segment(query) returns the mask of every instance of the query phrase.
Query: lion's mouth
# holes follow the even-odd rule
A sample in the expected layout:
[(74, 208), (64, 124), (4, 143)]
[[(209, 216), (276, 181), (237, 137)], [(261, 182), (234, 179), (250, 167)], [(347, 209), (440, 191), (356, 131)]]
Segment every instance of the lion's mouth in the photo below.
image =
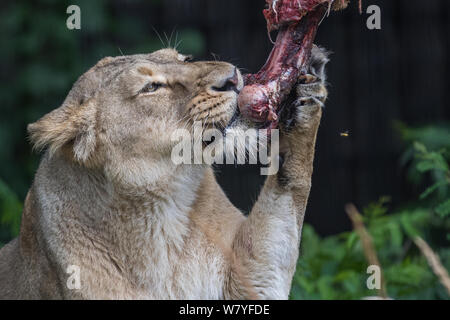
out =
[(235, 125), (238, 120), (240, 115), (241, 115), (240, 109), (239, 109), (236, 104), (235, 110), (233, 114), (227, 124), (223, 127), (221, 131), (224, 132), (228, 129), (234, 125)]

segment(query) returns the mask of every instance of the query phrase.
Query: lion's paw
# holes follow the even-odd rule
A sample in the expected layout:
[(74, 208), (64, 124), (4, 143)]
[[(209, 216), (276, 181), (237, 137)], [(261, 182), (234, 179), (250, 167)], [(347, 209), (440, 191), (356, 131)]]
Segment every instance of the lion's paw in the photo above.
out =
[(289, 128), (295, 125), (299, 125), (305, 124), (323, 108), (328, 95), (328, 92), (326, 86), (326, 78), (325, 67), (329, 60), (328, 57), (328, 53), (323, 49), (314, 45), (311, 54), (311, 61), (308, 73), (299, 77), (296, 89), (296, 98), (293, 102), (293, 105), (288, 115), (284, 119), (285, 127)]

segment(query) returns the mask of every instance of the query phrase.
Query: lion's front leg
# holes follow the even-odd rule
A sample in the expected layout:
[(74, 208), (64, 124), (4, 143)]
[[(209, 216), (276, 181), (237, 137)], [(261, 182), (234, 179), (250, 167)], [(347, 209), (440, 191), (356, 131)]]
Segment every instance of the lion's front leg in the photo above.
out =
[(230, 292), (230, 297), (240, 298), (287, 299), (290, 291), (291, 283), (298, 257), (298, 250), (305, 211), (310, 190), (316, 137), (322, 112), (322, 108), (327, 96), (325, 85), (324, 67), (328, 60), (323, 52), (316, 47), (313, 50), (310, 74), (299, 79), (299, 84), (297, 88), (297, 98), (293, 105), (291, 117), (285, 118), (280, 126), (280, 157), (284, 160), (277, 174), (268, 177), (261, 193), (252, 211), (246, 221), (242, 224), (233, 244), (234, 256), (234, 264), (231, 271)]

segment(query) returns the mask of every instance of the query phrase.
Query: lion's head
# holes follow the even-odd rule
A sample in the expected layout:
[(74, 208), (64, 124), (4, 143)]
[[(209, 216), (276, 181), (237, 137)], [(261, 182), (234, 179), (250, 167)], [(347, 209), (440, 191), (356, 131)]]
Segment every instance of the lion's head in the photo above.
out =
[(156, 161), (170, 155), (173, 144), (171, 133), (180, 128), (188, 128), (195, 121), (200, 121), (206, 127), (225, 128), (237, 111), (237, 98), (239, 91), (243, 86), (243, 79), (238, 69), (231, 64), (216, 61), (206, 62), (190, 62), (190, 57), (183, 55), (172, 49), (163, 49), (150, 54), (145, 54), (104, 58), (77, 80), (62, 106), (46, 115), (35, 123), (29, 125), (28, 130), (32, 141), (37, 148), (47, 148), (49, 155), (60, 153), (79, 163), (88, 167), (107, 167), (114, 168), (126, 162), (128, 169), (145, 167), (144, 163), (150, 160)]

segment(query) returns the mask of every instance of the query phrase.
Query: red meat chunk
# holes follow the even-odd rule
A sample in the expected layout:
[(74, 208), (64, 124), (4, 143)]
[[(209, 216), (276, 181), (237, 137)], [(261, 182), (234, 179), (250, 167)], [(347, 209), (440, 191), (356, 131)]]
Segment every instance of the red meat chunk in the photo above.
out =
[(242, 114), (256, 122), (264, 123), (267, 128), (274, 128), (278, 125), (279, 108), (294, 86), (300, 74), (306, 73), (311, 50), (319, 23), (331, 8), (336, 9), (344, 8), (348, 0), (266, 0), (268, 7), (263, 12), (266, 18), (269, 31), (279, 29), (275, 44), (266, 63), (258, 73), (245, 75), (245, 86), (238, 97), (238, 104)]

